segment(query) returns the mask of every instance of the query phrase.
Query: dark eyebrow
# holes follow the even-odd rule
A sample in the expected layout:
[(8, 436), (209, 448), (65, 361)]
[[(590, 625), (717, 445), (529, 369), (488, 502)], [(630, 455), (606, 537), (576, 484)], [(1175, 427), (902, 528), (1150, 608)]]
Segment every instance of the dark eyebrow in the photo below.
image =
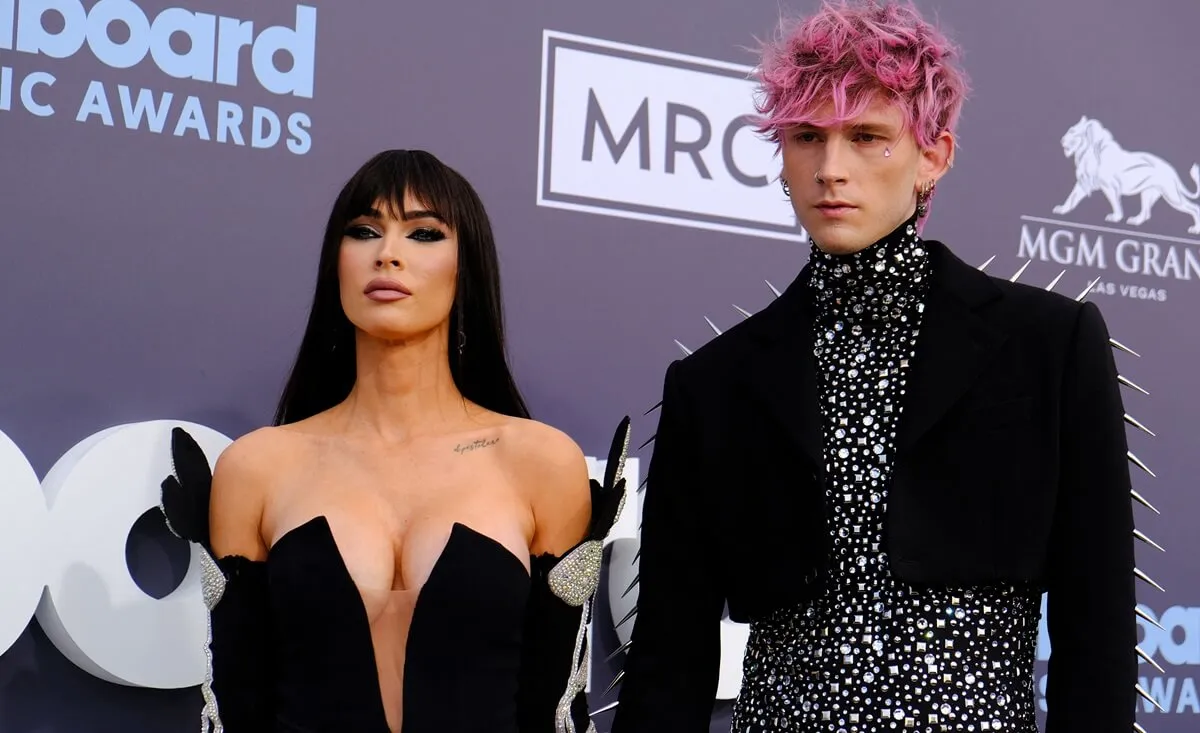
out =
[[(417, 210), (402, 212), (401, 217), (404, 220), (409, 220), (432, 219), (447, 225), (447, 223), (443, 217), (434, 211), (422, 209)], [(373, 207), (367, 207), (360, 212), (355, 218), (368, 218), (378, 221), (382, 221), (385, 217), (381, 211)]]
[(446, 224), (445, 219), (436, 212), (428, 210), (416, 210), (412, 211), (405, 211), (402, 215), (403, 219), (408, 220), (431, 219)]

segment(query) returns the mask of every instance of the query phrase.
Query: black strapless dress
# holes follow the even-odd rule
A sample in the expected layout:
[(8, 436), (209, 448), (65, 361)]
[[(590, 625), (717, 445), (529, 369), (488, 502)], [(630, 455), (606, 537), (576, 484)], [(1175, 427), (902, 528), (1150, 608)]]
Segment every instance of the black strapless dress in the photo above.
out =
[(263, 562), (232, 556), (213, 559), (208, 538), (209, 462), (183, 429), (173, 431), (174, 471), (163, 483), (163, 512), (173, 533), (203, 546), (205, 600), (210, 615), (210, 673), (203, 691), (202, 730), (229, 733), (391, 733), (379, 678), (389, 670), (389, 660), (376, 658), (378, 634), (404, 634), (389, 618), (403, 616), (410, 620), (394, 670), (402, 681), (402, 733), (584, 733), (591, 729), (584, 690), (586, 667), (585, 629), (598, 583), (602, 543), (623, 505), (625, 486), (620, 474), (628, 444), (628, 418), (615, 436), (603, 485), (592, 480), (592, 521), (587, 537), (567, 554), (530, 557), (530, 572), (503, 544), (457, 522), (425, 583), (406, 600), (361, 590), (350, 576), (326, 519), (320, 515), (281, 536)]

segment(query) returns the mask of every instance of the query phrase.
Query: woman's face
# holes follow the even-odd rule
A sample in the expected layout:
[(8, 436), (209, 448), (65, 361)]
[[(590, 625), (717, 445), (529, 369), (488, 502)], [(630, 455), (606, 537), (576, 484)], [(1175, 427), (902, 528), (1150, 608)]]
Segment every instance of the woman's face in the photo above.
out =
[(339, 250), (338, 269), (341, 302), (345, 314), (357, 329), (377, 338), (389, 341), (406, 341), (448, 328), (449, 317), (455, 296), (458, 265), (458, 243), (456, 234), (438, 214), (407, 194), (398, 218), (389, 212), (398, 208), (377, 201), (372, 211), (347, 223)]

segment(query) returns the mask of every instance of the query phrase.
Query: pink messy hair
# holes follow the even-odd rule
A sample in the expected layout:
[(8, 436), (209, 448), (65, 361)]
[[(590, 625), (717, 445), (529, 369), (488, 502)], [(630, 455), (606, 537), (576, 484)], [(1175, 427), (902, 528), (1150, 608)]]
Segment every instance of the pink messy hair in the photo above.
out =
[[(803, 123), (824, 126), (844, 122), (860, 115), (880, 92), (903, 112), (905, 124), (921, 147), (929, 147), (942, 130), (954, 131), (969, 84), (965, 72), (956, 64), (960, 52), (941, 32), (923, 20), (913, 5), (892, 0), (860, 2), (852, 6), (844, 0), (825, 2), (819, 12), (789, 29), (781, 25), (779, 38), (765, 46), (757, 73), (760, 85), (758, 132), (779, 144), (781, 129)], [(828, 102), (833, 102), (832, 118), (817, 119), (816, 111)]]

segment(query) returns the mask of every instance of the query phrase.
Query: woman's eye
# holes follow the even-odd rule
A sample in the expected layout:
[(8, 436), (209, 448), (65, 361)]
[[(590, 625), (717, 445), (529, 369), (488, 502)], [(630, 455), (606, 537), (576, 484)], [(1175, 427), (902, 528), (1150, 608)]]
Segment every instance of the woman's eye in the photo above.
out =
[(436, 228), (421, 228), (414, 231), (409, 237), (413, 239), (424, 242), (432, 242), (439, 241), (445, 238), (445, 234)]
[(343, 235), (356, 239), (363, 240), (380, 236), (376, 231), (369, 227), (361, 225), (347, 227)]

